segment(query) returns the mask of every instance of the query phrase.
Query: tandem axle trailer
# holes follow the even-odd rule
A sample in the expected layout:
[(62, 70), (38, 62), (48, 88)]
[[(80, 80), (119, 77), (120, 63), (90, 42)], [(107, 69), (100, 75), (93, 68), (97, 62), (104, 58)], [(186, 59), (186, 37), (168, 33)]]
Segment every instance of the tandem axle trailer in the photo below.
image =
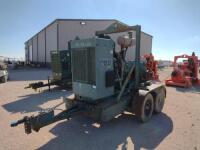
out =
[[(163, 84), (149, 80), (146, 75), (148, 71), (142, 68), (140, 60), (140, 44), (141, 26), (138, 25), (134, 26), (127, 26), (117, 23), (115, 23), (105, 30), (95, 32), (98, 37), (87, 39), (71, 41), (72, 67), (72, 80), (74, 97), (70, 98), (65, 98), (63, 102), (50, 109), (46, 109), (35, 116), (26, 116), (22, 119), (15, 122), (11, 123), (11, 127), (24, 123), (25, 131), (28, 135), (33, 130), (38, 132), (41, 128), (60, 120), (72, 118), (74, 116), (79, 114), (88, 116), (99, 122), (109, 121), (117, 115), (127, 111), (135, 114), (135, 115), (141, 122), (145, 122), (149, 121), (154, 113), (160, 113), (163, 108), (166, 96), (166, 89)], [(121, 32), (128, 32), (130, 36), (128, 37), (120, 37), (118, 42), (121, 46), (121, 50), (118, 54), (114, 52), (114, 42), (105, 34), (118, 33)], [(135, 62), (133, 63), (125, 61), (126, 50), (132, 45), (133, 42), (131, 30), (136, 32), (135, 51)], [(65, 103), (66, 109), (56, 115), (54, 114), (54, 110), (63, 103)]]

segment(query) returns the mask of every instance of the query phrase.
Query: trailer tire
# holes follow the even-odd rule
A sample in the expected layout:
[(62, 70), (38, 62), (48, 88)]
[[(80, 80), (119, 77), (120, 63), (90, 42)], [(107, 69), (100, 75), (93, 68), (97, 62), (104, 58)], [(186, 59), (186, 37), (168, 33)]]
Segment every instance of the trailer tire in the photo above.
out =
[(155, 113), (159, 113), (162, 112), (163, 106), (164, 108), (165, 98), (165, 92), (163, 88), (161, 88), (157, 95), (156, 95), (154, 103), (154, 111)]
[(152, 116), (154, 108), (154, 104), (153, 97), (149, 92), (148, 94), (140, 96), (138, 96), (138, 98), (136, 102), (135, 109), (135, 114), (140, 121), (144, 123), (150, 120)]

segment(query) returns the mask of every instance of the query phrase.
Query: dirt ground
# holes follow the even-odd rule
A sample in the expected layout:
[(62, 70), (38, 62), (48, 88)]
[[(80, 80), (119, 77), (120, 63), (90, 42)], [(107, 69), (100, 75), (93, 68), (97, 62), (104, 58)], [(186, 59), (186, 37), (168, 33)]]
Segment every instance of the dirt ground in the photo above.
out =
[[(23, 125), (13, 128), (10, 127), (10, 122), (21, 118), (26, 115), (36, 114), (39, 109), (50, 107), (62, 101), (62, 97), (72, 94), (70, 92), (56, 88), (55, 88), (49, 93), (45, 87), (42, 92), (34, 91), (31, 89), (23, 89), (27, 84), (33, 82), (40, 80), (45, 80), (51, 73), (51, 71), (46, 69), (20, 69), (10, 71), (10, 81), (0, 85), (0, 149), (4, 150), (11, 149), (19, 150), (36, 149), (46, 150), (51, 149), (82, 150), (86, 150), (90, 149), (94, 150), (133, 149), (137, 150), (142, 149), (153, 149), (170, 150), (174, 149), (181, 150), (195, 150), (200, 149), (200, 87), (194, 87), (187, 89), (171, 87), (167, 87), (167, 96), (164, 108), (163, 113), (153, 116), (152, 120), (144, 124), (139, 123), (133, 115), (123, 115), (106, 123), (99, 125), (92, 120), (83, 116), (78, 116), (68, 121), (64, 120), (53, 124), (43, 128), (38, 133), (34, 132), (28, 136), (24, 132)], [(160, 71), (160, 78), (162, 81), (168, 77), (171, 71), (169, 68)]]

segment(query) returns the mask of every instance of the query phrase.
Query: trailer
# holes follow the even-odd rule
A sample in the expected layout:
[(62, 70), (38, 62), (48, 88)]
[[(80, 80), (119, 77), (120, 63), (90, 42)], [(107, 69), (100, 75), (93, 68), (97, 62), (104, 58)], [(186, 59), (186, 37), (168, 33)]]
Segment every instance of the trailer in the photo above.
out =
[(25, 89), (30, 88), (36, 90), (39, 88), (44, 87), (48, 87), (50, 92), (50, 86), (55, 85), (57, 85), (63, 88), (69, 89), (73, 88), (71, 86), (72, 82), (71, 84), (72, 77), (71, 72), (71, 54), (70, 50), (52, 50), (50, 54), (51, 54), (51, 62), (52, 74), (52, 78), (48, 77), (47, 79), (47, 83), (45, 83), (41, 81), (33, 83), (30, 83), (27, 87), (26, 85)]
[[(104, 30), (96, 32), (96, 37), (87, 39), (74, 40), (70, 42), (71, 51), (72, 81), (73, 93), (75, 94), (71, 97), (65, 98), (62, 103), (57, 105), (53, 108), (41, 111), (37, 116), (26, 116), (22, 119), (15, 122), (11, 123), (11, 127), (14, 127), (20, 124), (24, 123), (25, 133), (30, 134), (33, 130), (38, 132), (41, 128), (60, 120), (71, 118), (76, 115), (85, 115), (91, 117), (97, 121), (101, 122), (108, 121), (115, 117), (117, 115), (127, 111), (134, 113), (141, 122), (145, 122), (149, 121), (154, 113), (160, 113), (163, 108), (166, 96), (166, 89), (164, 85), (160, 83), (151, 81), (146, 74), (147, 72), (146, 65), (140, 62), (140, 43), (141, 27), (140, 25), (132, 26), (122, 26), (117, 23), (111, 24), (111, 26)], [(129, 37), (118, 37), (118, 43), (122, 49), (118, 52), (115, 51), (115, 44), (108, 34), (123, 32), (133, 30), (136, 32), (136, 39), (132, 39), (132, 34), (130, 31)], [(131, 62), (127, 62), (125, 59), (127, 49), (134, 44), (136, 48), (135, 53), (135, 61)], [(63, 103), (65, 103), (66, 109), (55, 115), (53, 110)]]

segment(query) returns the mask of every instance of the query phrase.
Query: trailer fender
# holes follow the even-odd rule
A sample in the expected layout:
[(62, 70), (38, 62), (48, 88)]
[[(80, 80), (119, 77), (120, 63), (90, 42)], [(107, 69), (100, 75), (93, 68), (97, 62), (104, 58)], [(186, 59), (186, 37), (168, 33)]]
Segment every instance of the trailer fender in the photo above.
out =
[(137, 99), (138, 101), (139, 97), (144, 97), (149, 93), (153, 96), (154, 102), (157, 95), (160, 91), (162, 88), (165, 92), (165, 99), (166, 97), (166, 91), (167, 93), (165, 86), (162, 84), (153, 84), (149, 86), (145, 89), (139, 89), (138, 92), (136, 92), (133, 96), (131, 104), (132, 111), (135, 112), (134, 110), (135, 110)]

